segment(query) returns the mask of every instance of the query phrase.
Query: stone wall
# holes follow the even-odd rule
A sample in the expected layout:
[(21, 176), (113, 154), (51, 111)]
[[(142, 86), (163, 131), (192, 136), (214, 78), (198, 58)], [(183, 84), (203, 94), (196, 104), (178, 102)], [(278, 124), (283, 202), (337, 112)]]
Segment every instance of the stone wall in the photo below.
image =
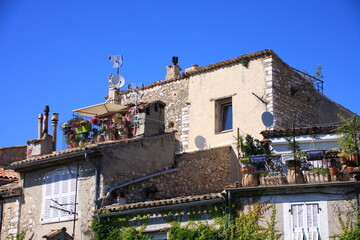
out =
[(272, 85), (272, 89), (267, 90), (272, 97), (272, 103), (269, 107), (273, 108), (273, 111), (276, 122), (275, 129), (284, 128), (291, 128), (293, 123), (299, 126), (309, 126), (317, 124), (322, 124), (336, 122), (340, 121), (336, 114), (342, 114), (346, 116), (352, 115), (351, 111), (332, 101), (315, 89), (311, 83), (296, 72), (279, 58), (274, 56), (271, 61), (267, 59), (266, 65), (267, 63), (268, 74), (267, 79), (272, 79), (272, 81), (268, 81), (268, 86)]
[(8, 198), (3, 200), (2, 203), (3, 212), (2, 217), (2, 221), (0, 239), (11, 239), (11, 237), (15, 237), (18, 232), (18, 227), (19, 213), (19, 199), (16, 197), (11, 197), (13, 198)]
[[(177, 130), (179, 139), (186, 138), (187, 129), (183, 129), (187, 124), (182, 121), (186, 121), (188, 102), (187, 104), (188, 94), (188, 79), (180, 79), (182, 80), (172, 81), (171, 82), (151, 87), (147, 87), (144, 91), (140, 91), (140, 95), (139, 102), (149, 102), (156, 101), (160, 100), (166, 104), (165, 109), (165, 131), (170, 131)], [(128, 92), (124, 92), (121, 97), (121, 104), (134, 103), (135, 100), (134, 93)], [(184, 148), (179, 144), (178, 150)]]
[(20, 146), (8, 147), (0, 148), (0, 166), (7, 166), (11, 163), (13, 162), (22, 160), (26, 158), (26, 150), (27, 146), (25, 144), (24, 146)]
[(103, 176), (104, 194), (106, 194), (108, 188), (151, 174), (161, 171), (169, 169), (174, 166), (175, 156), (175, 150), (176, 140), (173, 133), (169, 133), (167, 134), (161, 135), (148, 138), (140, 139), (134, 141), (115, 143), (111, 146), (104, 147), (97, 149), (103, 153), (101, 161)]
[[(227, 147), (215, 148), (210, 150), (206, 150), (190, 153), (181, 154), (177, 156), (177, 171), (161, 175), (142, 182), (132, 184), (119, 190), (125, 192), (128, 203), (133, 202), (140, 202), (146, 200), (164, 199), (181, 196), (185, 196), (219, 192), (223, 191), (224, 187), (230, 183), (230, 157), (231, 149), (228, 145)], [(156, 189), (156, 193), (150, 196), (146, 196), (146, 191), (151, 188)]]

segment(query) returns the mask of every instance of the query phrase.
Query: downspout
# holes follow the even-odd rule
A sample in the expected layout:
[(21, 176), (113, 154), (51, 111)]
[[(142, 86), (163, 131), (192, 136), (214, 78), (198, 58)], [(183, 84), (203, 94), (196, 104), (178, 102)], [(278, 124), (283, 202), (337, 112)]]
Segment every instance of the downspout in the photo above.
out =
[(94, 163), (94, 162), (90, 160), (89, 153), (90, 152), (85, 152), (84, 157), (86, 161), (92, 164), (95, 168), (95, 192), (93, 201), (95, 204), (95, 210), (99, 209), (98, 208), (97, 200), (99, 199), (99, 192), (100, 180), (100, 176), (99, 165)]

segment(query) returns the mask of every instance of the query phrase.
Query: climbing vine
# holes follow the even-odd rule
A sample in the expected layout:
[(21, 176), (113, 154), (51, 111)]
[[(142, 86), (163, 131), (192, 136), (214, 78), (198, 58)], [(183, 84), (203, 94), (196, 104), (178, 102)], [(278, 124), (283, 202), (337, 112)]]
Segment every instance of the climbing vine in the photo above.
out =
[[(278, 240), (282, 235), (275, 227), (276, 223), (275, 219), (276, 211), (275, 205), (271, 205), (256, 203), (250, 205), (244, 210), (237, 211), (232, 219), (229, 217), (224, 206), (215, 206), (212, 210), (206, 209), (201, 209), (201, 211), (194, 209), (190, 209), (188, 213), (195, 216), (185, 226), (180, 224), (179, 216), (183, 215), (183, 212), (169, 212), (161, 214), (162, 218), (171, 225), (168, 231), (168, 239), (172, 240), (260, 240), (268, 239), (269, 240)], [(109, 217), (101, 218), (101, 222), (95, 219), (92, 226), (97, 240), (129, 240), (127, 239), (146, 240), (151, 239), (144, 232), (149, 215), (145, 216), (129, 217)], [(216, 224), (212, 224), (201, 220), (201, 215), (206, 214), (213, 219)], [(271, 210), (269, 221), (264, 216), (264, 212)], [(139, 222), (130, 227), (129, 219), (134, 219)]]

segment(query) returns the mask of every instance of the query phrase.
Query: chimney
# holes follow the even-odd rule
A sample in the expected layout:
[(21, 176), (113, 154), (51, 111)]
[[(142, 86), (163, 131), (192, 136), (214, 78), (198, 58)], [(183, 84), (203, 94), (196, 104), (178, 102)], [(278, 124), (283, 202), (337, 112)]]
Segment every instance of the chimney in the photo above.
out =
[(58, 118), (59, 114), (57, 113), (53, 113), (52, 116), (52, 127), (53, 143), (53, 151), (56, 151), (56, 144), (57, 134)]
[(43, 132), (42, 137), (46, 134), (48, 134), (48, 120), (50, 109), (48, 105), (47, 104), (44, 108), (44, 121)]
[(41, 139), (42, 138), (43, 124), (43, 114), (39, 114), (38, 121), (38, 139)]
[(195, 70), (199, 67), (197, 64), (193, 64), (189, 66), (191, 67), (186, 69), (185, 68), (185, 72), (189, 72)]
[(177, 65), (178, 61), (178, 57), (174, 56), (173, 58), (172, 56), (172, 61), (173, 65), (166, 66), (167, 73), (166, 74), (165, 80), (169, 80), (174, 78), (180, 76), (180, 72), (182, 69)]

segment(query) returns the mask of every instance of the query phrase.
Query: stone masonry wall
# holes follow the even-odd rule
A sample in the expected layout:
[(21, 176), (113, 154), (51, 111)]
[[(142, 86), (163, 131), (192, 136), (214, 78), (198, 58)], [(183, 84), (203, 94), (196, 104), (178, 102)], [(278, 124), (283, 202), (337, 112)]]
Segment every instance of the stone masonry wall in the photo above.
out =
[[(126, 194), (127, 202), (141, 202), (145, 200), (165, 199), (174, 197), (219, 192), (223, 190), (225, 186), (230, 183), (230, 157), (231, 149), (228, 145), (227, 147), (216, 148), (189, 153), (180, 154), (177, 158), (177, 171), (161, 175), (142, 182), (135, 183), (121, 189)], [(156, 188), (157, 190), (154, 196), (146, 197), (146, 188)]]
[(11, 239), (11, 237), (15, 237), (18, 232), (19, 211), (19, 202), (17, 198), (7, 198), (2, 202), (3, 206), (3, 210), (1, 230), (0, 239)]
[(347, 116), (351, 115), (350, 111), (332, 101), (315, 89), (312, 84), (277, 57), (263, 61), (265, 65), (265, 70), (267, 70), (267, 83), (269, 87), (266, 91), (268, 99), (272, 100), (268, 106), (269, 110), (273, 110), (273, 113), (276, 120), (276, 124), (274, 128), (291, 128), (293, 123), (299, 126), (309, 126), (317, 124), (322, 124), (340, 121), (336, 114), (340, 113)]
[(176, 142), (173, 134), (165, 134), (157, 136), (141, 139), (126, 143), (116, 143), (111, 147), (105, 147), (99, 150), (103, 153), (102, 159), (104, 194), (107, 192), (108, 188), (151, 174), (169, 169), (174, 166), (175, 156), (175, 148)]
[[(139, 102), (150, 102), (160, 100), (166, 104), (165, 109), (165, 131), (171, 131), (175, 130), (178, 131), (177, 137), (183, 140), (179, 143), (178, 150), (179, 152), (187, 146), (186, 139), (188, 132), (187, 126), (186, 124), (189, 105), (187, 104), (189, 83), (188, 79), (180, 79), (182, 80), (175, 81), (160, 85), (156, 86), (140, 91), (140, 95), (142, 96), (139, 100)], [(126, 93), (121, 96), (121, 104), (134, 103), (135, 99), (133, 93)]]

